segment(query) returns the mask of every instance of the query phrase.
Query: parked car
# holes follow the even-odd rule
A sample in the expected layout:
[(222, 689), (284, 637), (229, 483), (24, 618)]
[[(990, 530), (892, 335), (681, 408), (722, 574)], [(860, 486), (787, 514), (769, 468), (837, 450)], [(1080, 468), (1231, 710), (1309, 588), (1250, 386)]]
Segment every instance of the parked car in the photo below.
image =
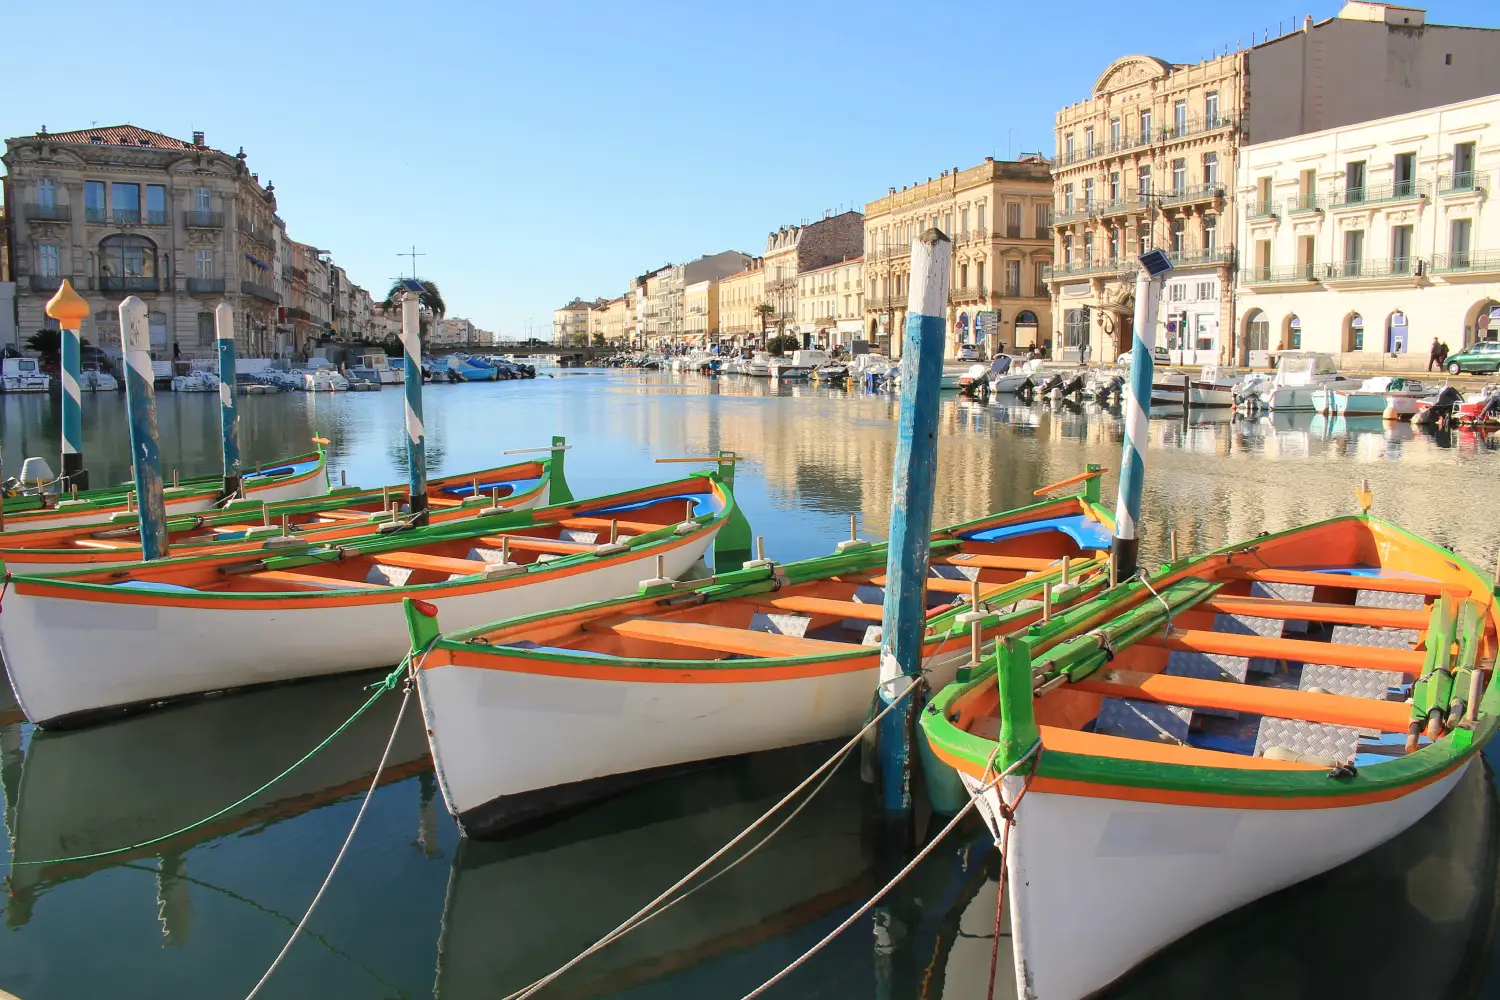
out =
[[(1157, 366), (1166, 366), (1171, 364), (1170, 355), (1166, 347), (1157, 344), (1153, 349), (1153, 364)], [(1131, 363), (1133, 351), (1126, 351), (1117, 356), (1116, 365), (1127, 366)]]
[(962, 362), (977, 362), (983, 360), (982, 356), (982, 352), (979, 347), (971, 345), (964, 345), (959, 347), (956, 356), (956, 360)]
[(1455, 375), (1466, 373), (1492, 373), (1500, 371), (1500, 341), (1481, 341), (1449, 356), (1446, 362), (1447, 371)]

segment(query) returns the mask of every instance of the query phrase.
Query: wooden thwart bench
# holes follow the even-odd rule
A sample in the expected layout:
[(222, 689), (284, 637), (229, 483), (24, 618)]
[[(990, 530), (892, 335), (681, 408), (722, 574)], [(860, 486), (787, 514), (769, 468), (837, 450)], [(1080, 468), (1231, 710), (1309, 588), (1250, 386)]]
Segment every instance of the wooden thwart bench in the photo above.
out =
[(1425, 652), (1358, 646), (1336, 643), (1215, 632), (1211, 631), (1174, 629), (1169, 635), (1151, 635), (1140, 640), (1140, 645), (1200, 653), (1264, 658), (1387, 671), (1398, 671), (1411, 676), (1417, 676), (1423, 667)]
[(1251, 597), (1234, 597), (1221, 594), (1198, 604), (1197, 609), (1232, 615), (1240, 615), (1277, 620), (1289, 620), (1425, 630), (1429, 626), (1430, 614), (1424, 610), (1403, 610), (1314, 602), (1303, 602)]
[(638, 617), (625, 616), (598, 620), (584, 625), (586, 632), (609, 632), (622, 636), (657, 642), (754, 657), (806, 656), (862, 648), (854, 645), (722, 626)]

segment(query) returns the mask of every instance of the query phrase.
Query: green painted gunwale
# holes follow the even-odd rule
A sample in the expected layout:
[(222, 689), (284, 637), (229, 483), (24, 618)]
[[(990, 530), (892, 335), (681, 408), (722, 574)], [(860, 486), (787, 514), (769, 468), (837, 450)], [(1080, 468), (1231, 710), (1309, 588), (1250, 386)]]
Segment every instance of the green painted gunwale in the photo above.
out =
[[(697, 587), (679, 588), (663, 585), (620, 598), (514, 618), (440, 636), (435, 648), (511, 658), (525, 661), (680, 672), (684, 670), (703, 671), (825, 664), (877, 654), (878, 648), (853, 644), (849, 649), (792, 657), (748, 657), (729, 661), (676, 659), (668, 660), (579, 654), (491, 645), (472, 641), (501, 628), (509, 628), (580, 612), (606, 613), (611, 608), (629, 606), (651, 596), (683, 602), (708, 603), (764, 593), (833, 576), (886, 566), (887, 544), (882, 542), (784, 564), (748, 568), (714, 576)], [(940, 552), (961, 545), (958, 535), (1005, 518), (1017, 518), (1075, 502), (1080, 510), (1113, 531), (1113, 515), (1080, 496), (1065, 496), (984, 516), (933, 530), (931, 551)], [(968, 637), (970, 625), (955, 621), (967, 606), (957, 606), (927, 621), (927, 647), (948, 639)], [(1009, 585), (1019, 590), (1031, 589), (1060, 578), (1061, 570)], [(427, 649), (429, 628), (408, 612), (416, 646)], [(986, 618), (985, 629), (1022, 617), (1023, 611)], [(1103, 581), (1096, 581), (1086, 589), (1096, 589)]]
[[(256, 602), (301, 597), (313, 600), (351, 595), (442, 596), (443, 592), (484, 582), (478, 577), (370, 591), (364, 588), (335, 588), (303, 592), (169, 592), (118, 588), (114, 585), (132, 579), (154, 580), (158, 569), (202, 563), (222, 563), (227, 566), (255, 563), (257, 570), (288, 571), (342, 560), (346, 555), (371, 555), (445, 541), (460, 540), (500, 531), (551, 524), (554, 518), (581, 516), (579, 512), (611, 507), (641, 492), (637, 489), (583, 501), (498, 513), (493, 515), (401, 530), (384, 535), (369, 535), (281, 555), (260, 555), (250, 552), (191, 555), (150, 562), (123, 563), (107, 570), (92, 568), (49, 574), (12, 574), (11, 583), (55, 589), (61, 592), (36, 596), (65, 597), (71, 592), (105, 592), (119, 597), (122, 604), (171, 605), (185, 599), (252, 604)], [(691, 518), (705, 528), (727, 518), (736, 507), (732, 487), (713, 472), (696, 472), (675, 482), (687, 487), (697, 478), (722, 487), (726, 501), (722, 509)], [(527, 566), (527, 574), (546, 573), (583, 562), (614, 558), (583, 552)], [(624, 544), (635, 550), (674, 537), (676, 524), (634, 537)], [(77, 578), (108, 573), (109, 583), (95, 583)], [(523, 577), (522, 573), (501, 580), (513, 583)], [(151, 571), (141, 578), (132, 574), (142, 569)], [(6, 573), (5, 565), (0, 561), (0, 577)]]
[[(1493, 678), (1482, 696), (1473, 729), (1458, 728), (1410, 754), (1360, 769), (1355, 777), (1335, 780), (1322, 771), (1261, 771), (1127, 760), (1049, 750), (1040, 756), (1036, 771), (1038, 777), (1168, 791), (1239, 796), (1330, 798), (1356, 796), (1404, 787), (1434, 778), (1468, 760), (1484, 746), (1494, 734), (1500, 702), (1500, 686)], [(992, 668), (968, 682), (950, 685), (935, 697), (921, 716), (922, 728), (931, 744), (983, 768), (996, 751), (997, 743), (960, 730), (948, 716), (953, 704), (967, 692), (996, 681)], [(1366, 515), (1347, 515), (1261, 537), (1162, 567), (1158, 577), (1270, 539), (1284, 538), (1309, 529), (1350, 520), (1373, 521), (1436, 553), (1476, 579), (1483, 593), (1485, 576), (1463, 558), (1398, 526)], [(1104, 600), (1121, 599), (1112, 592), (1090, 603), (1096, 610)], [(1014, 762), (996, 759), (995, 768), (1000, 771)], [(1074, 619), (1087, 613), (1090, 604), (1076, 609)], [(1145, 589), (1140, 583), (1125, 585), (1135, 592)], [(1067, 627), (1062, 625), (1045, 633), (1050, 636)]]

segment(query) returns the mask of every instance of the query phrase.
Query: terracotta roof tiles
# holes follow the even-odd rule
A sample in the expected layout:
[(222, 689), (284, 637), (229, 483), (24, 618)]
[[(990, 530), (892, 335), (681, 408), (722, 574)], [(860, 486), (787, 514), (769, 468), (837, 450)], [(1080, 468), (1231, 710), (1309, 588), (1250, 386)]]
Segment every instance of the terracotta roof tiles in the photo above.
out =
[(64, 132), (40, 133), (28, 138), (47, 138), (54, 142), (170, 149), (195, 149), (191, 143), (157, 132), (130, 125), (117, 125)]

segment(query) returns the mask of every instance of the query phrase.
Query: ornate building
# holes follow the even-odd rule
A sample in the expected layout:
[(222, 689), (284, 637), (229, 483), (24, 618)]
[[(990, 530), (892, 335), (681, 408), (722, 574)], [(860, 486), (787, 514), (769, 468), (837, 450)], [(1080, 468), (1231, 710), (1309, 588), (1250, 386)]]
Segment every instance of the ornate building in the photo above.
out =
[(92, 315), (84, 321), (82, 335), (112, 354), (120, 350), (117, 305), (127, 294), (142, 297), (149, 309), (152, 351), (169, 357), (175, 345), (185, 358), (214, 353), (214, 308), (225, 301), (235, 310), (237, 343), (242, 356), (265, 356), (273, 351), (279, 299), (275, 285), (274, 188), (249, 171), (243, 149), (236, 156), (208, 147), (201, 131), (189, 142), (134, 126), (124, 125), (8, 138), (2, 160), (6, 168), (5, 191), (18, 292), (17, 307), (20, 340), (54, 323), (45, 317), (44, 306), (65, 277), (91, 303)]

